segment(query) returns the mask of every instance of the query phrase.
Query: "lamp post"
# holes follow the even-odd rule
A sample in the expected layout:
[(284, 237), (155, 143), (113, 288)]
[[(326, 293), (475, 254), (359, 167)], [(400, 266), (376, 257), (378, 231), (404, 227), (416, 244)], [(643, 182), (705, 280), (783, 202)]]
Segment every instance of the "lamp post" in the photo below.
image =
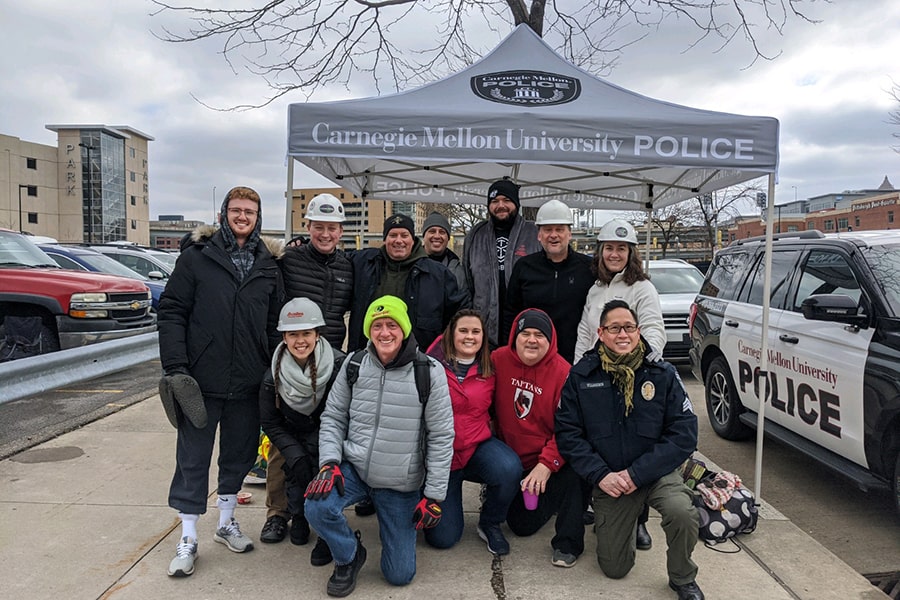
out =
[(93, 199), (94, 195), (93, 190), (93, 170), (91, 162), (91, 151), (96, 149), (96, 147), (89, 144), (79, 143), (78, 145), (87, 151), (88, 173), (88, 243), (92, 245), (95, 241), (94, 236), (94, 204)]
[(216, 186), (213, 186), (212, 193), (213, 215), (212, 225), (216, 225), (218, 214), (216, 203)]
[(19, 227), (20, 233), (24, 233), (22, 206), (22, 190), (25, 189), (27, 190), (29, 186), (24, 184), (18, 184), (19, 192), (19, 196), (18, 217)]

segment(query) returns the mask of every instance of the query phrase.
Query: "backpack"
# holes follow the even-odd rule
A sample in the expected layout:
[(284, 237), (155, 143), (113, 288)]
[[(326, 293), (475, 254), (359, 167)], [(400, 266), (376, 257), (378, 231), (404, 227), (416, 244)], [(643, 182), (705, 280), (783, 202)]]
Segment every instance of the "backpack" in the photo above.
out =
[[(420, 402), (424, 406), (427, 404), (431, 389), (430, 364), (428, 357), (417, 349), (414, 361), (414, 375), (416, 387)], [(363, 357), (367, 350), (362, 349), (354, 352), (348, 362), (346, 373), (347, 381), (352, 393), (352, 388), (358, 378), (360, 365)]]

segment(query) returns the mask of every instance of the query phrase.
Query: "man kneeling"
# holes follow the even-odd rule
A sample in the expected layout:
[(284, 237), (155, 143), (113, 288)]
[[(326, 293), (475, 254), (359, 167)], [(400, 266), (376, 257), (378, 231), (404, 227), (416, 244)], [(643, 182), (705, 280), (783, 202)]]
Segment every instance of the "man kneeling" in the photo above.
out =
[(598, 343), (572, 369), (561, 394), (561, 404), (555, 419), (557, 445), (561, 454), (576, 472), (594, 485), (593, 504), (596, 515), (597, 556), (600, 567), (609, 578), (623, 578), (634, 565), (636, 550), (635, 527), (645, 501), (660, 513), (668, 544), (667, 563), (669, 586), (677, 592), (679, 600), (703, 600), (704, 596), (695, 581), (698, 568), (690, 558), (698, 537), (698, 518), (690, 493), (677, 469), (697, 446), (697, 420), (686, 392), (675, 368), (653, 352), (641, 337), (636, 314), (623, 300), (612, 300), (605, 305), (600, 318)]

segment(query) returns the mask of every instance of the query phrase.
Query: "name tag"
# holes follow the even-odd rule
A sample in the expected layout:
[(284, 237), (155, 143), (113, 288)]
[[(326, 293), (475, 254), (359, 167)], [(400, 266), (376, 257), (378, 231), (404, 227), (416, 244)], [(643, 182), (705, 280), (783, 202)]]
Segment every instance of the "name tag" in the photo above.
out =
[(595, 389), (604, 388), (608, 387), (609, 383), (604, 381), (605, 382), (584, 382), (580, 384), (580, 389)]

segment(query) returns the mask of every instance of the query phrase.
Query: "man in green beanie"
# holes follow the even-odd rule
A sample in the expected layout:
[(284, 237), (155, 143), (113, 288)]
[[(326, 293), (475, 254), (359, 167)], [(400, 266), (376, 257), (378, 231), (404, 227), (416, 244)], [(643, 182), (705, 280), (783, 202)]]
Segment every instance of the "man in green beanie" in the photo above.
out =
[[(381, 570), (389, 584), (401, 586), (411, 582), (416, 572), (416, 530), (436, 526), (441, 517), (440, 503), (445, 497), (453, 449), (454, 425), (446, 375), (443, 366), (418, 351), (406, 304), (399, 298), (388, 295), (375, 299), (364, 312), (364, 332), (369, 341), (359, 363), (355, 381), (350, 381), (347, 372), (352, 360), (346, 360), (335, 380), (321, 418), (319, 441), (319, 473), (306, 490), (305, 514), (310, 524), (327, 543), (335, 560), (335, 568), (326, 588), (328, 595), (341, 597), (351, 594), (367, 555), (359, 534), (350, 528), (343, 509), (368, 497), (372, 500), (377, 515), (382, 549)], [(426, 360), (431, 387), (427, 398), (420, 399), (415, 379), (416, 362)]]

